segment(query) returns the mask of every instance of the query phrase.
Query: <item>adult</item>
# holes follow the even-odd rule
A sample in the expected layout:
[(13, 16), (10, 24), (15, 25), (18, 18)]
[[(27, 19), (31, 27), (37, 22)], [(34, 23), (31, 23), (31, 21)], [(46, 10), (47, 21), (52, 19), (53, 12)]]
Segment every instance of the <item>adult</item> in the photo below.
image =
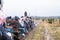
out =
[[(2, 24), (3, 24), (3, 20), (5, 16), (2, 11), (0, 6), (0, 40), (11, 40), (8, 35), (7, 35), (5, 30)], [(1, 2), (1, 1), (0, 0), (0, 2)], [(0, 3), (0, 5), (1, 5), (1, 4)]]

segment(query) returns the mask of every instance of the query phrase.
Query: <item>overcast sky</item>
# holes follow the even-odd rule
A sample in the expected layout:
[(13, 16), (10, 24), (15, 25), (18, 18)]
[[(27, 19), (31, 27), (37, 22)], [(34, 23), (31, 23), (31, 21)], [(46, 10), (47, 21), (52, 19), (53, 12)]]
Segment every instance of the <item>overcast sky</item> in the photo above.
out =
[(3, 10), (6, 15), (11, 16), (9, 15), (13, 16), (17, 15), (18, 16), (22, 16), (24, 13), (25, 10), (26, 12), (27, 10), (28, 16), (30, 12), (30, 16), (60, 16), (60, 0), (3, 0)]

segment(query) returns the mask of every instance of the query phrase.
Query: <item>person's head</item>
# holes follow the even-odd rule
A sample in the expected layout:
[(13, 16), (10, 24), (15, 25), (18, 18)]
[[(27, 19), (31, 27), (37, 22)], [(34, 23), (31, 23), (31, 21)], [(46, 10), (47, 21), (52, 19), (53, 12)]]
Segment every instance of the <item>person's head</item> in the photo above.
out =
[(27, 16), (27, 12), (25, 10), (24, 16)]
[(13, 19), (11, 18), (13, 17), (10, 16), (6, 17), (6, 20)]
[(17, 16), (14, 17), (15, 20), (19, 20), (19, 17)]
[(29, 18), (32, 19), (32, 17)]

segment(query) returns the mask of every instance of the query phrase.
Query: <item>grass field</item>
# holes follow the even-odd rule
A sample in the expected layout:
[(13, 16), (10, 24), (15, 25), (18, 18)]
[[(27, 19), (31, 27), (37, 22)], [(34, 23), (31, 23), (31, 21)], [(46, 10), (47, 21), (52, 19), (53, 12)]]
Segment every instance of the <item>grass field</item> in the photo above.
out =
[(48, 22), (41, 22), (40, 25), (38, 25), (36, 29), (32, 38), (32, 40), (45, 40), (43, 36), (42, 34), (41, 36), (41, 29), (43, 28), (43, 24), (45, 23), (46, 26), (50, 35), (50, 40), (60, 40), (60, 27), (58, 25), (52, 24), (46, 23)]
[[(51, 40), (60, 40), (60, 27), (54, 26), (52, 26), (48, 24), (47, 28), (48, 28), (51, 38)], [(53, 25), (53, 24), (52, 23), (52, 25)]]
[(32, 39), (33, 40), (40, 40), (41, 36), (41, 34), (42, 24), (41, 21), (39, 25), (37, 25), (36, 29), (33, 34)]
[(50, 40), (60, 40), (60, 24), (57, 23), (57, 21), (54, 22), (56, 23), (50, 24), (46, 22), (46, 27), (48, 28), (50, 36)]
[(36, 26), (36, 30), (35, 30), (33, 35), (32, 40), (38, 40), (38, 39), (40, 36), (40, 32), (41, 26), (39, 24), (37, 28)]

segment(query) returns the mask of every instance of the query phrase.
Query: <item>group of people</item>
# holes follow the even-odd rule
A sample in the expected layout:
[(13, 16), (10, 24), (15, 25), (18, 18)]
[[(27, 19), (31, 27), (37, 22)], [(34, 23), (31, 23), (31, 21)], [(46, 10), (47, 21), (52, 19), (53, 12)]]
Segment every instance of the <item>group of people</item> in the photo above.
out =
[[(3, 19), (1, 17), (0, 20), (0, 37), (1, 35), (0, 40), (4, 39), (2, 40), (11, 40), (10, 37), (8, 39), (8, 34), (7, 36), (6, 31), (9, 31), (10, 28), (11, 30), (11, 32), (17, 37), (13, 37), (16, 39), (14, 40), (19, 40), (17, 39), (18, 35), (21, 36), (23, 36), (24, 38), (25, 34), (28, 34), (34, 27), (34, 22), (31, 17), (27, 16), (27, 13), (25, 12), (23, 17), (22, 15), (20, 19), (18, 16), (13, 17), (13, 18), (10, 16), (6, 17), (4, 20), (4, 22), (2, 21)], [(9, 30), (7, 30), (7, 29), (8, 29)], [(2, 38), (2, 36), (3, 36), (3, 37)]]

